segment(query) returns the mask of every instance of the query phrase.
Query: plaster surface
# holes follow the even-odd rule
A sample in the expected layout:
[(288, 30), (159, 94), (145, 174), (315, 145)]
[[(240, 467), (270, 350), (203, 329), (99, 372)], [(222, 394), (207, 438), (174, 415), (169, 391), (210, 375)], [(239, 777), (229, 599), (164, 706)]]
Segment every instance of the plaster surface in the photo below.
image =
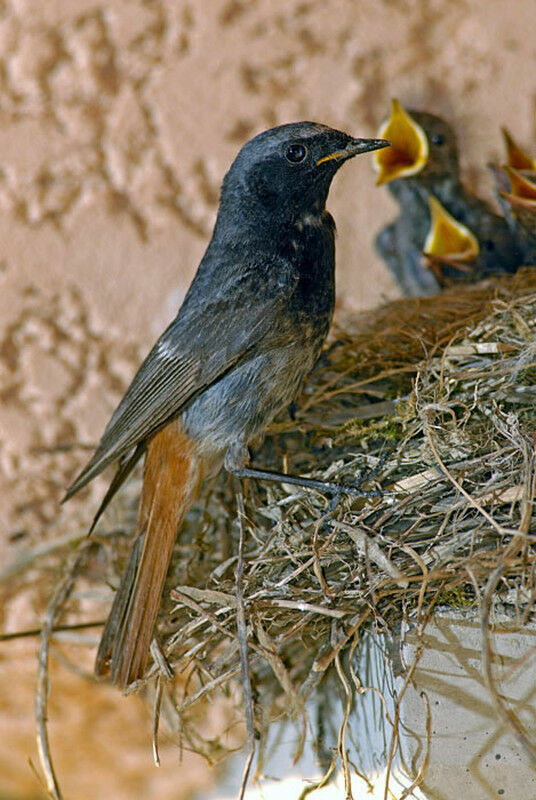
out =
[[(176, 311), (205, 248), (215, 216), (221, 179), (242, 142), (265, 127), (298, 119), (315, 119), (363, 136), (374, 135), (394, 95), (406, 105), (446, 115), (459, 133), (465, 177), (481, 194), (491, 196), (484, 164), (501, 156), (500, 124), (507, 124), (518, 139), (534, 151), (536, 95), (534, 76), (536, 6), (532, 0), (318, 0), (1, 0), (0, 5), (0, 564), (11, 564), (22, 550), (88, 525), (104, 486), (102, 480), (60, 509), (60, 495), (86, 457), (145, 352)], [(97, 713), (116, 715), (129, 754), (110, 760), (115, 798), (131, 797), (132, 766), (143, 726), (147, 741), (145, 797), (181, 798), (192, 785), (173, 782), (179, 756), (171, 758), (155, 776), (149, 753), (149, 725), (136, 704), (104, 689), (98, 693), (58, 671), (53, 692), (72, 691), (71, 709), (81, 715), (75, 728), (55, 712), (51, 719), (69, 799), (104, 795), (93, 760), (70, 762), (61, 746), (81, 752), (96, 726)], [(387, 191), (375, 188), (371, 163), (364, 158), (344, 168), (334, 184), (329, 205), (338, 223), (338, 307), (348, 309), (371, 307), (397, 291), (372, 247), (374, 234), (396, 213)], [(0, 728), (18, 731), (0, 745), (0, 793), (34, 794), (40, 790), (26, 760), (34, 758), (32, 703), (35, 645), (0, 644)], [(0, 613), (8, 630), (38, 625), (46, 594), (37, 589), (22, 601), (3, 597)]]

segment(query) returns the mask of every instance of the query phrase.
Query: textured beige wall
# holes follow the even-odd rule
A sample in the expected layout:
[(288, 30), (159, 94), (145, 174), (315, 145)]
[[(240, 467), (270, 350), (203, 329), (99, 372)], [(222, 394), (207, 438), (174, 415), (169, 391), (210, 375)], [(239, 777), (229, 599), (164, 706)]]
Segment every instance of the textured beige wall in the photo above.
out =
[[(101, 485), (60, 511), (57, 500), (86, 452), (56, 449), (68, 442), (94, 443), (142, 354), (175, 312), (204, 250), (215, 215), (220, 181), (239, 146), (255, 132), (275, 124), (308, 117), (362, 135), (374, 134), (393, 94), (406, 104), (447, 115), (459, 132), (466, 174), (482, 193), (488, 192), (484, 164), (500, 152), (499, 125), (506, 123), (527, 146), (535, 139), (536, 82), (534, 78), (536, 3), (528, 0), (228, 0), (5, 0), (0, 5), (0, 558), (3, 564), (43, 536), (57, 536), (90, 519)], [(367, 307), (397, 292), (372, 250), (373, 235), (395, 211), (385, 190), (376, 189), (369, 158), (348, 165), (336, 179), (329, 202), (339, 227), (338, 260), (339, 306)], [(0, 644), (0, 679), (9, 685), (15, 652)], [(9, 613), (11, 624), (35, 621), (39, 604), (34, 598), (21, 616)], [(20, 706), (20, 716), (31, 712), (29, 692)], [(23, 747), (19, 774), (28, 774)]]

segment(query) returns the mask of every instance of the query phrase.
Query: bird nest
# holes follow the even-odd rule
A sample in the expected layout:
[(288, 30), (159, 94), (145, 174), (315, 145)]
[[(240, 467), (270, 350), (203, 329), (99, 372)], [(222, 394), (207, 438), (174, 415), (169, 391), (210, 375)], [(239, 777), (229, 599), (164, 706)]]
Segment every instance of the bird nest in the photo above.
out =
[[(190, 515), (177, 541), (160, 617), (155, 661), (144, 684), (169, 669), (188, 678), (162, 707), (172, 728), (180, 726), (191, 747), (207, 752), (198, 735), (195, 704), (220, 692), (235, 697), (244, 680), (244, 644), (246, 639), (253, 714), (257, 731), (265, 732), (273, 719), (288, 711), (300, 717), (306, 703), (371, 626), (380, 631), (393, 630), (403, 619), (422, 628), (437, 605), (474, 607), (486, 622), (496, 602), (528, 619), (534, 602), (535, 510), (536, 297), (536, 271), (524, 270), (512, 277), (502, 277), (477, 286), (456, 287), (435, 297), (395, 301), (369, 314), (343, 318), (291, 414), (284, 414), (273, 425), (253, 463), (327, 481), (362, 486), (364, 497), (299, 489), (284, 483), (252, 483), (244, 486), (244, 514), (237, 514), (237, 484), (223, 474), (207, 488), (202, 504)], [(127, 554), (136, 482), (122, 494), (113, 524), (105, 519), (88, 549), (97, 550), (102, 573), (103, 554), (111, 582), (117, 582)], [(51, 626), (65, 596), (59, 592)]]
[(332, 496), (283, 484), (250, 484), (246, 489), (240, 596), (236, 599), (240, 528), (234, 488), (225, 475), (208, 491), (204, 505), (191, 517), (177, 545), (160, 627), (162, 650), (175, 672), (189, 672), (189, 690), (177, 705), (182, 712), (206, 694), (221, 690), (241, 673), (237, 603), (244, 605), (253, 696), (257, 699), (257, 725), (262, 725), (283, 709), (299, 711), (344, 649), (355, 641), (366, 626), (392, 627), (402, 619), (423, 620), (436, 604), (473, 605), (493, 577), (502, 603), (527, 606), (533, 593), (534, 534), (536, 355), (536, 276), (532, 270), (479, 287), (458, 288), (434, 298), (397, 301), (364, 317), (349, 317), (342, 323), (302, 394), (293, 419), (289, 415), (275, 423), (254, 462), (342, 484), (360, 483), (373, 497)]

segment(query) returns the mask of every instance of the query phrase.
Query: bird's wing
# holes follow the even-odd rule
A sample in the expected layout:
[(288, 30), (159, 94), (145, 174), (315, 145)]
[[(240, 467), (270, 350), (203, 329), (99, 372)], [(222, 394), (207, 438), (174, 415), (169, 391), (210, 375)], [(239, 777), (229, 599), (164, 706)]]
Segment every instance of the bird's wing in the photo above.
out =
[(177, 317), (158, 340), (141, 366), (111, 419), (91, 460), (69, 488), (64, 499), (68, 499), (116, 459), (121, 458), (177, 414), (188, 403), (248, 355), (252, 348), (269, 332), (294, 291), (299, 277), (286, 261), (266, 258), (229, 279), (222, 280), (222, 286), (216, 291), (203, 287), (185, 301)]

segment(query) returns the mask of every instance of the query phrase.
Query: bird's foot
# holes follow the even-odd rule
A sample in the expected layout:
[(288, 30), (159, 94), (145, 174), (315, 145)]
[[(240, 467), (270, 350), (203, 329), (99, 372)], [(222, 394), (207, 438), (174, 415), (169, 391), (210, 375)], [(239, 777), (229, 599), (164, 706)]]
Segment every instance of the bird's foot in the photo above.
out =
[(283, 473), (271, 470), (246, 467), (228, 466), (228, 470), (236, 477), (290, 484), (304, 488), (323, 492), (332, 495), (336, 505), (341, 495), (349, 495), (363, 497), (380, 497), (384, 493), (379, 490), (362, 490), (363, 485), (376, 477), (385, 461), (386, 456), (381, 458), (376, 466), (360, 478), (357, 484), (351, 485)]

